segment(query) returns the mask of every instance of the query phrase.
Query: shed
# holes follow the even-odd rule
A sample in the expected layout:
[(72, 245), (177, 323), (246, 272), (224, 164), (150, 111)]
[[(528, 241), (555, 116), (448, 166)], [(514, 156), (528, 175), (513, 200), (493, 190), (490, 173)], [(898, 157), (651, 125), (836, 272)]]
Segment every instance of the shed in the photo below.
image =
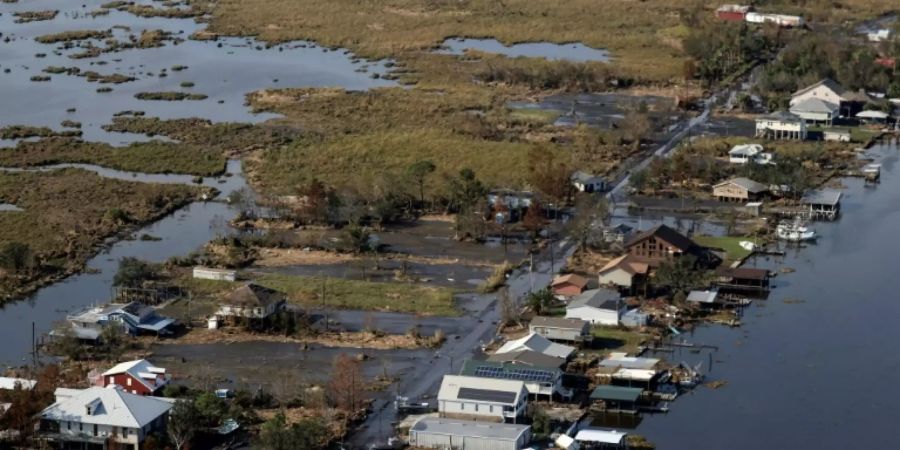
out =
[(851, 131), (844, 129), (830, 129), (823, 132), (824, 141), (845, 142), (851, 142)]
[(718, 298), (718, 290), (693, 290), (688, 294), (686, 301), (692, 303), (703, 305), (711, 305), (715, 304)]
[(764, 269), (750, 268), (731, 268), (724, 267), (717, 269), (716, 274), (717, 279), (716, 284), (721, 288), (725, 288), (733, 290), (748, 290), (752, 291), (765, 290), (769, 289), (770, 278), (769, 271)]
[(751, 10), (750, 6), (731, 4), (726, 4), (719, 6), (716, 10), (716, 17), (722, 20), (731, 21), (744, 21), (746, 14)]
[(234, 282), (236, 279), (236, 271), (229, 269), (220, 269), (197, 266), (193, 268), (193, 278), (198, 279), (203, 279)]
[(638, 409), (638, 402), (643, 393), (643, 388), (626, 387), (610, 385), (599, 385), (593, 391), (590, 396), (591, 401), (603, 401), (606, 406), (607, 410), (613, 410), (631, 412), (636, 412)]
[(571, 297), (581, 294), (584, 290), (588, 283), (588, 279), (576, 274), (568, 274), (558, 276), (552, 281), (551, 286), (552, 292), (556, 295), (566, 297)]
[(428, 417), (422, 417), (410, 428), (409, 437), (409, 444), (415, 447), (445, 449), (450, 448), (472, 450), (521, 450), (531, 441), (531, 427), (526, 425), (489, 423), (455, 419)]
[(556, 317), (536, 316), (532, 320), (529, 326), (531, 332), (545, 337), (551, 340), (555, 340), (573, 342), (581, 342), (587, 340), (591, 335), (589, 322), (582, 320)]
[(609, 430), (594, 428), (581, 429), (576, 435), (574, 439), (578, 442), (591, 443), (593, 448), (614, 449), (622, 448), (626, 448), (625, 438), (627, 433), (615, 430)]
[(840, 213), (840, 200), (842, 196), (841, 192), (836, 190), (827, 189), (823, 190), (818, 190), (808, 191), (801, 200), (802, 204), (809, 207), (810, 216), (814, 218), (823, 218), (831, 220), (837, 217)]
[(768, 186), (750, 179), (742, 177), (738, 177), (716, 184), (713, 188), (713, 194), (719, 201), (754, 201), (760, 199), (768, 190)]

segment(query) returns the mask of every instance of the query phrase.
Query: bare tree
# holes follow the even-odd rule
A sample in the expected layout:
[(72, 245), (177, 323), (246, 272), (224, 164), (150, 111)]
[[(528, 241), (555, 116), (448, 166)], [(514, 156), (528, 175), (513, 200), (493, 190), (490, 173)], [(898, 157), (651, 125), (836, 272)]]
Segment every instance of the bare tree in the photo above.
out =
[(519, 325), (521, 322), (521, 318), (516, 304), (511, 295), (507, 286), (503, 286), (497, 293), (498, 299), (498, 306), (500, 309), (501, 320), (504, 326)]

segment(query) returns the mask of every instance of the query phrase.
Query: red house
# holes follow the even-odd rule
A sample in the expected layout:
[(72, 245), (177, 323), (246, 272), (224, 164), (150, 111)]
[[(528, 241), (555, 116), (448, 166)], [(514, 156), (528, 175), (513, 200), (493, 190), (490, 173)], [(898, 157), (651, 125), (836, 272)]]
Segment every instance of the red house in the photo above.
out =
[(719, 19), (729, 21), (744, 21), (746, 15), (750, 10), (750, 6), (737, 5), (731, 4), (728, 4), (722, 5), (716, 10), (716, 15)]
[(567, 297), (576, 296), (583, 292), (588, 282), (585, 278), (575, 274), (567, 274), (555, 278), (551, 284), (551, 289), (554, 295)]
[(100, 382), (100, 386), (109, 386), (113, 385), (121, 387), (127, 392), (139, 395), (154, 395), (164, 387), (169, 381), (171, 377), (166, 373), (166, 369), (153, 366), (150, 362), (142, 359), (121, 363), (103, 373)]

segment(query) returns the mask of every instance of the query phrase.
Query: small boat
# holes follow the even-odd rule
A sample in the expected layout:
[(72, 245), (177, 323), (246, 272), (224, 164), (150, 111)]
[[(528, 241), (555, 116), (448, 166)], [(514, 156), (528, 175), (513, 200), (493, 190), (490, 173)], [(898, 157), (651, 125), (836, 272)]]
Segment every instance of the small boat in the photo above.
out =
[(750, 241), (741, 241), (740, 240), (739, 245), (746, 250), (750, 251), (754, 251), (756, 248), (756, 244)]
[(798, 242), (811, 241), (817, 239), (818, 236), (816, 232), (797, 221), (793, 222), (781, 222), (776, 228), (776, 237), (779, 239), (794, 242)]

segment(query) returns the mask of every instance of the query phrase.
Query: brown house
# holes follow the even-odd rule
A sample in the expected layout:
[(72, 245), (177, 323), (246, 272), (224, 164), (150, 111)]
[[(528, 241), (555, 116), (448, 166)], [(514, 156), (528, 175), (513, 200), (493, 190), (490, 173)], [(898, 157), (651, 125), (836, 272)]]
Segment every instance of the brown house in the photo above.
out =
[(568, 297), (580, 295), (584, 290), (589, 280), (576, 274), (568, 274), (556, 277), (551, 284), (551, 289), (554, 295)]
[(713, 195), (720, 201), (735, 201), (742, 202), (759, 200), (768, 190), (767, 186), (747, 178), (740, 177), (731, 179), (717, 184), (713, 187)]
[(713, 257), (709, 251), (673, 229), (665, 225), (659, 225), (649, 230), (639, 233), (625, 244), (626, 252), (633, 256), (635, 260), (645, 262), (654, 267), (665, 261), (670, 261), (682, 255), (690, 254), (696, 257), (698, 262), (705, 265), (710, 264)]

